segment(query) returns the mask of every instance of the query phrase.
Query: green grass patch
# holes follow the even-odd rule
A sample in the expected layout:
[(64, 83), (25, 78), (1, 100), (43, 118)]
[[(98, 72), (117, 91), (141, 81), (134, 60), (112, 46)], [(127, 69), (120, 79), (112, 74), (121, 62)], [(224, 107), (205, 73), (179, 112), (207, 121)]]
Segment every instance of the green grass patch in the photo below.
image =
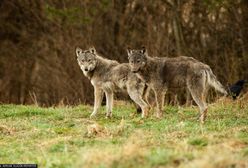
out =
[(237, 167), (248, 166), (248, 104), (240, 107), (238, 103), (228, 101), (217, 104), (210, 105), (207, 121), (202, 126), (196, 118), (198, 112), (196, 107), (182, 107), (166, 106), (163, 119), (157, 119), (152, 115), (146, 119), (142, 119), (139, 114), (135, 114), (135, 110), (132, 105), (125, 103), (120, 104), (114, 107), (112, 119), (105, 119), (105, 107), (102, 107), (96, 119), (91, 120), (89, 117), (93, 107), (80, 105), (75, 107), (57, 107), (45, 108), (33, 106), (15, 105), (0, 105), (0, 163), (35, 163), (42, 167), (52, 168), (55, 167), (63, 167), (67, 168), (74, 167), (113, 168), (118, 167), (122, 168), (135, 167), (139, 168), (158, 167), (226, 167), (233, 165)]
[(208, 141), (206, 139), (202, 138), (192, 138), (194, 139), (190, 139), (188, 142), (189, 144), (194, 146), (203, 147), (208, 145)]

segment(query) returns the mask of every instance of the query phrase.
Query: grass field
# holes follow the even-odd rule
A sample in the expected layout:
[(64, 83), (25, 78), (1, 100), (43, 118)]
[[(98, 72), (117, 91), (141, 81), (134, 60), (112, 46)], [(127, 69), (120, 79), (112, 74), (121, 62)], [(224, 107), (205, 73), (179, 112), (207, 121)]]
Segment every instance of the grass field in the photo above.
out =
[(89, 120), (88, 116), (93, 108), (90, 106), (63, 107), (43, 108), (34, 106), (12, 105), (0, 105), (0, 163), (36, 163), (41, 167), (57, 167), (61, 168), (66, 167), (70, 168), (79, 167), (97, 167), (102, 168), (113, 167), (134, 168), (161, 167), (208, 168), (215, 167), (219, 168), (230, 167), (248, 167), (248, 101), (240, 101), (234, 102), (228, 99), (224, 100), (219, 100), (217, 103), (209, 105), (209, 111), (206, 123), (202, 125), (196, 120), (197, 112), (197, 107), (181, 107), (165, 106), (164, 118), (160, 120), (151, 117), (145, 120), (134, 114), (134, 107), (121, 101), (114, 108), (112, 119), (105, 119), (104, 114), (104, 107), (96, 120)]

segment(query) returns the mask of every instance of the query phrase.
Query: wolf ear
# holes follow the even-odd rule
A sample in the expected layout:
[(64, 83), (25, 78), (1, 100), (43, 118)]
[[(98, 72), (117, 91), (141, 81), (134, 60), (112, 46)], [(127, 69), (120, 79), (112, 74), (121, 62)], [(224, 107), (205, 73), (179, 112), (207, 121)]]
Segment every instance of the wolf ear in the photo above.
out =
[(131, 48), (129, 47), (127, 47), (127, 52), (129, 56), (131, 53)]
[(130, 59), (130, 55), (132, 54), (132, 51), (130, 47), (128, 47), (127, 50), (128, 55), (128, 59)]
[(78, 47), (76, 49), (76, 55), (78, 56), (82, 53), (82, 49)]
[(96, 52), (96, 51), (95, 47), (91, 47), (90, 49), (89, 47), (89, 51), (93, 54), (97, 53)]

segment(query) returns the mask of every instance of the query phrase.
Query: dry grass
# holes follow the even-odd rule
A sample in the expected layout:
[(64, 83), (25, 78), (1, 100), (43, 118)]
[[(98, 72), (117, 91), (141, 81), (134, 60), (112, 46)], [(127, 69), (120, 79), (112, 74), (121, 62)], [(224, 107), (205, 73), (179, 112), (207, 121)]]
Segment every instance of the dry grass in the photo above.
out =
[(210, 105), (207, 122), (203, 125), (196, 121), (197, 112), (197, 107), (186, 107), (182, 108), (169, 106), (165, 107), (165, 118), (161, 120), (154, 119), (153, 117), (146, 119), (141, 119), (139, 115), (135, 115), (129, 116), (136, 110), (129, 104), (118, 102), (114, 110), (114, 118), (110, 119), (105, 119), (103, 112), (99, 114), (97, 120), (89, 120), (88, 117), (91, 111), (92, 107), (86, 106), (70, 107), (42, 108), (31, 106), (1, 105), (0, 110), (0, 142), (1, 146), (0, 155), (0, 163), (36, 163), (41, 167), (75, 167), (98, 168), (118, 167), (122, 168), (137, 167), (137, 168), (160, 167), (195, 168), (201, 167), (205, 168), (248, 167), (248, 106), (244, 99), (239, 100), (235, 102), (225, 98), (218, 101)]

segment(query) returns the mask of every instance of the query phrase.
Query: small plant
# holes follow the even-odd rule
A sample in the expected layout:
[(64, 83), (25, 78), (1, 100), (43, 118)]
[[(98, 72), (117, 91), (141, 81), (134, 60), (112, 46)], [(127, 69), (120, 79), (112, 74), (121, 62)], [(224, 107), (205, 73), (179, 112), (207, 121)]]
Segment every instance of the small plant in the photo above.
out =
[(206, 139), (202, 138), (194, 138), (190, 140), (187, 142), (191, 145), (196, 146), (203, 147), (208, 145), (208, 141)]

